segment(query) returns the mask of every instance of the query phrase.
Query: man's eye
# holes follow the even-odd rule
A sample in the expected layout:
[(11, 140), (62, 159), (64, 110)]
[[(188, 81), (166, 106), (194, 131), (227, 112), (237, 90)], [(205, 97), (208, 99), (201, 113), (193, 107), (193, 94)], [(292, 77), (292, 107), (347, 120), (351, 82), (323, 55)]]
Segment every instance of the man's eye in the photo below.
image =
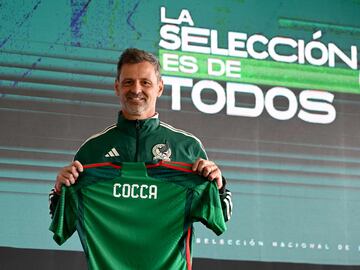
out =
[(132, 83), (132, 81), (128, 80), (125, 81), (124, 80), (122, 84), (125, 86), (131, 85)]
[(149, 81), (143, 81), (143, 85), (148, 86), (152, 85), (151, 84), (151, 82)]

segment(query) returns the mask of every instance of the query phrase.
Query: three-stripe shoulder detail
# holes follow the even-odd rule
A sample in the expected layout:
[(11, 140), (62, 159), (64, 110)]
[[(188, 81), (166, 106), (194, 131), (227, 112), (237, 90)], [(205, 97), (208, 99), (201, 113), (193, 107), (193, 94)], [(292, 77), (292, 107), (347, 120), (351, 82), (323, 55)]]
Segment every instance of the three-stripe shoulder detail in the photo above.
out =
[(116, 128), (117, 125), (115, 124), (112, 125), (106, 128), (102, 131), (91, 136), (87, 139), (85, 141), (80, 147), (80, 148), (89, 141), (98, 137), (106, 133), (115, 128)]
[(224, 205), (223, 208), (224, 215), (225, 221), (229, 221), (231, 219), (233, 206), (232, 199), (232, 195), (230, 191), (228, 190), (227, 189), (225, 193), (222, 197), (221, 195), (222, 204)]
[(199, 144), (201, 148), (205, 154), (207, 156), (206, 152), (201, 141), (194, 135), (190, 133), (180, 129), (178, 129), (166, 123), (160, 121), (160, 126), (161, 126), (170, 130), (174, 132), (182, 134), (188, 137), (190, 137), (196, 140)]

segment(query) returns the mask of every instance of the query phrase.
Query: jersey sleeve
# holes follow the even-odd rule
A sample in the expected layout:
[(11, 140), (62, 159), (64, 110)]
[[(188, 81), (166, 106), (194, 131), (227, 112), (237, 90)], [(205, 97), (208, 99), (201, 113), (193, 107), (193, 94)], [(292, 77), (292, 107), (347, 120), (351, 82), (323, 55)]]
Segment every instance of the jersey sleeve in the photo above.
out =
[[(220, 199), (224, 218), (226, 222), (230, 220), (232, 215), (232, 210), (233, 206), (232, 201), (232, 196), (231, 192), (227, 189), (226, 190), (226, 186), (227, 180), (223, 177), (222, 176), (223, 182), (223, 186), (219, 191)], [(199, 144), (198, 153), (198, 157), (209, 160), (206, 152), (200, 141)]]
[(195, 154), (196, 160), (197, 158), (201, 158), (207, 160), (208, 160), (208, 157), (205, 149), (201, 141), (199, 141), (201, 140), (197, 141), (195, 145), (196, 145), (195, 150), (196, 153)]
[(199, 221), (218, 235), (222, 234), (226, 230), (226, 226), (219, 194), (217, 187), (215, 182), (211, 182), (205, 181), (204, 183), (196, 187), (194, 190), (191, 206), (191, 218), (193, 222)]
[(86, 160), (85, 160), (83, 151), (83, 147), (80, 147), (80, 148), (75, 155), (73, 159), (73, 161), (78, 161), (82, 164), (86, 164)]
[(49, 230), (54, 233), (53, 238), (57, 244), (61, 245), (75, 232), (76, 228), (76, 224), (77, 216), (76, 214), (77, 210), (77, 204), (73, 189), (64, 186), (58, 201), (51, 224)]
[[(52, 220), (54, 217), (55, 211), (57, 208), (60, 197), (61, 196), (57, 193), (56, 192), (54, 188), (52, 188), (48, 196), (49, 198), (49, 214)], [(86, 164), (84, 163), (80, 152), (81, 148), (77, 151), (77, 152), (73, 159), (73, 161), (77, 161), (76, 160), (80, 161), (81, 164)]]

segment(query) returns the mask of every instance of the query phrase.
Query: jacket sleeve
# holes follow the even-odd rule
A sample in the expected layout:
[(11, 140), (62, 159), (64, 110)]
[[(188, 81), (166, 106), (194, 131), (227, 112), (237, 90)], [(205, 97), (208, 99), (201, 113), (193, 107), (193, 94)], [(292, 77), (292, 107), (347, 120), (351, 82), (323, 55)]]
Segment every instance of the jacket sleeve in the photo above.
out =
[(230, 191), (231, 190), (226, 189), (226, 184), (227, 182), (225, 178), (223, 176), (223, 186), (219, 191), (220, 199), (223, 212), (224, 218), (226, 222), (230, 220), (231, 219), (233, 206), (232, 199), (232, 195)]
[(60, 195), (56, 193), (55, 189), (54, 188), (50, 190), (49, 197), (49, 212), (51, 219), (53, 219), (56, 208), (59, 201)]

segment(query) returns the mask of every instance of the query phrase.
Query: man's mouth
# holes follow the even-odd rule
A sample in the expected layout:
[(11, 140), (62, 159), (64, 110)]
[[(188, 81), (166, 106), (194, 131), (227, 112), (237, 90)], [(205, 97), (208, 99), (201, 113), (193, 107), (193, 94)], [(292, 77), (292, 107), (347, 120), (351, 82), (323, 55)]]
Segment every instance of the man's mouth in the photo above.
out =
[(145, 96), (141, 94), (138, 94), (128, 93), (128, 95), (126, 95), (127, 100), (137, 102), (143, 101), (145, 100)]
[(128, 100), (134, 102), (141, 102), (145, 100), (143, 97), (128, 97)]

